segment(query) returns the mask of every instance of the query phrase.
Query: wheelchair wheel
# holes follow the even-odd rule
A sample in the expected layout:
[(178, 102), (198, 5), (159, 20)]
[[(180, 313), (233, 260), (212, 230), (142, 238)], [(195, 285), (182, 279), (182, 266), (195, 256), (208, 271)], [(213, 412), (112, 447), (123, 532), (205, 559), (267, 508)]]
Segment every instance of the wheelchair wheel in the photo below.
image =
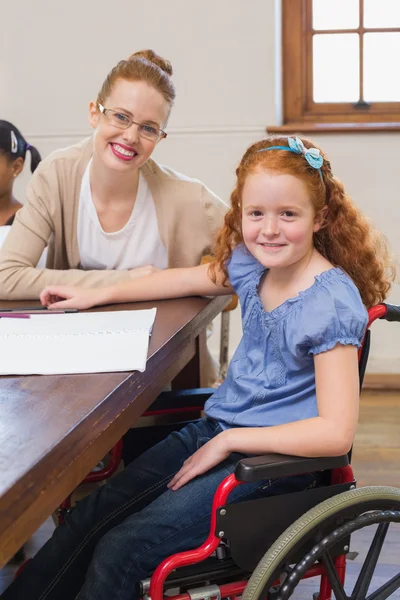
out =
[[(318, 561), (325, 566), (327, 577), (337, 600), (365, 600), (384, 600), (400, 588), (400, 571), (368, 596), (368, 592), (390, 523), (400, 523), (400, 489), (380, 486), (359, 488), (339, 494), (321, 503), (304, 514), (278, 538), (266, 553), (254, 571), (242, 596), (242, 600), (255, 600), (269, 598), (276, 600), (288, 600), (305, 573), (309, 569)], [(337, 573), (330, 551), (353, 533), (371, 525), (377, 525), (376, 531), (357, 579), (352, 593), (348, 596)], [(312, 540), (311, 548), (301, 561), (294, 562), (293, 557), (305, 543), (309, 547)], [(347, 543), (343, 542), (343, 555), (349, 550)]]

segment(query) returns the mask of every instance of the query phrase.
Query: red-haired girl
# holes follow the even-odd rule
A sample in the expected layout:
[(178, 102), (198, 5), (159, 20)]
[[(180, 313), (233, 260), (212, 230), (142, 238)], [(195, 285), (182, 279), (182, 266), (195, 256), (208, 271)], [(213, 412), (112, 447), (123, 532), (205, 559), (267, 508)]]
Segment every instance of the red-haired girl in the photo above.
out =
[[(227, 378), (205, 405), (205, 417), (168, 437), (130, 464), (128, 468), (78, 505), (7, 592), (3, 598), (106, 600), (132, 600), (138, 598), (137, 581), (146, 577), (166, 556), (201, 544), (207, 536), (213, 495), (220, 482), (233, 471), (238, 460), (248, 454), (279, 453), (313, 457), (342, 455), (350, 450), (357, 422), (359, 389), (357, 354), (367, 322), (366, 308), (384, 299), (390, 287), (391, 265), (383, 242), (348, 198), (321, 150), (309, 142), (298, 138), (269, 138), (248, 148), (237, 170), (237, 183), (217, 246), (216, 260), (212, 265), (162, 271), (123, 285), (97, 290), (51, 286), (41, 293), (42, 304), (52, 307), (87, 307), (97, 304), (197, 295), (213, 295), (237, 292), (242, 306), (243, 337), (230, 364)], [(316, 473), (243, 485), (232, 491), (230, 502), (307, 488), (320, 483), (321, 474)]]

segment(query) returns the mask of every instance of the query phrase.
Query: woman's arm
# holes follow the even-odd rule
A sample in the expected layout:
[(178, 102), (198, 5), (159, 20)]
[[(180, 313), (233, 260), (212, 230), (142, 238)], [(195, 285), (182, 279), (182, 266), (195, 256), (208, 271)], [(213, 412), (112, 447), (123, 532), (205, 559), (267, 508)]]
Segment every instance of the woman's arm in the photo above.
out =
[(345, 346), (338, 344), (331, 350), (319, 354), (314, 357), (318, 411), (318, 417), (298, 421), (276, 426), (255, 428), (240, 427), (225, 430), (201, 448), (186, 461), (169, 485), (172, 489), (176, 490), (193, 478), (205, 472), (223, 460), (233, 452), (256, 454), (277, 453), (308, 457), (325, 456), (339, 456), (348, 452), (352, 444), (358, 419), (359, 393), (359, 384), (357, 348), (353, 346)]
[[(67, 284), (72, 285), (83, 285), (87, 287), (94, 287), (110, 285), (129, 280), (134, 277), (146, 274), (150, 268), (128, 271), (120, 271), (112, 270), (108, 271), (72, 269), (68, 269), (68, 258), (64, 257), (66, 264), (64, 269), (37, 268), (38, 262), (51, 237), (55, 232), (53, 212), (60, 209), (52, 207), (52, 201), (53, 195), (58, 193), (56, 175), (47, 168), (43, 174), (40, 165), (27, 189), (27, 202), (16, 215), (13, 225), (0, 251), (0, 300), (19, 300), (38, 299), (41, 291), (47, 285)], [(71, 231), (66, 231), (64, 235), (70, 235)], [(63, 242), (59, 239), (55, 242), (59, 244)]]
[[(209, 275), (209, 264), (205, 264), (196, 267), (164, 270), (133, 281), (99, 289), (93, 290), (63, 286), (49, 286), (42, 291), (40, 298), (43, 304), (52, 308), (73, 308), (84, 309), (95, 305), (99, 305), (137, 301), (143, 301), (200, 295), (212, 296), (229, 294), (234, 293), (228, 282), (226, 286), (213, 283)], [(216, 279), (221, 281), (221, 274)]]

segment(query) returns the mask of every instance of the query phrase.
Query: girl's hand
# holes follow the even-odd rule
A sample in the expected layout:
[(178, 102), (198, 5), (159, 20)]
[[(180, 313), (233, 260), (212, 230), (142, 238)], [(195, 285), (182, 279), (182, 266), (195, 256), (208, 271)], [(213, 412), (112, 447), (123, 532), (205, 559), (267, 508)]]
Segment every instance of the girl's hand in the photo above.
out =
[(227, 432), (222, 432), (203, 446), (185, 461), (179, 471), (175, 475), (167, 487), (175, 491), (197, 476), (206, 472), (226, 459), (231, 452), (227, 445)]
[(157, 268), (152, 265), (143, 265), (145, 266), (138, 267), (134, 269), (129, 270), (129, 275), (132, 280), (141, 277), (153, 274), (161, 270), (161, 269)]
[(40, 300), (43, 306), (46, 306), (51, 309), (60, 309), (69, 308), (86, 309), (101, 303), (102, 297), (101, 291), (98, 289), (88, 289), (81, 287), (66, 286), (62, 285), (60, 286), (48, 286), (40, 293)]

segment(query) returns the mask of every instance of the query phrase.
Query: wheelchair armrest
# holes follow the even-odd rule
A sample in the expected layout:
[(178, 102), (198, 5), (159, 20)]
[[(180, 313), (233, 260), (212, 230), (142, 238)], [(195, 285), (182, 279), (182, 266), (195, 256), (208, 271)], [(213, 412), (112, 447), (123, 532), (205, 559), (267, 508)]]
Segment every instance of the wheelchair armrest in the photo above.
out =
[(253, 457), (242, 459), (236, 466), (235, 473), (236, 479), (245, 482), (254, 482), (259, 480), (277, 478), (318, 471), (347, 466), (349, 463), (347, 455), (336, 457), (325, 457), (309, 458), (277, 454), (269, 454), (261, 456)]
[(384, 319), (388, 321), (395, 321), (400, 322), (400, 306), (396, 305), (386, 304), (386, 315), (379, 318)]

